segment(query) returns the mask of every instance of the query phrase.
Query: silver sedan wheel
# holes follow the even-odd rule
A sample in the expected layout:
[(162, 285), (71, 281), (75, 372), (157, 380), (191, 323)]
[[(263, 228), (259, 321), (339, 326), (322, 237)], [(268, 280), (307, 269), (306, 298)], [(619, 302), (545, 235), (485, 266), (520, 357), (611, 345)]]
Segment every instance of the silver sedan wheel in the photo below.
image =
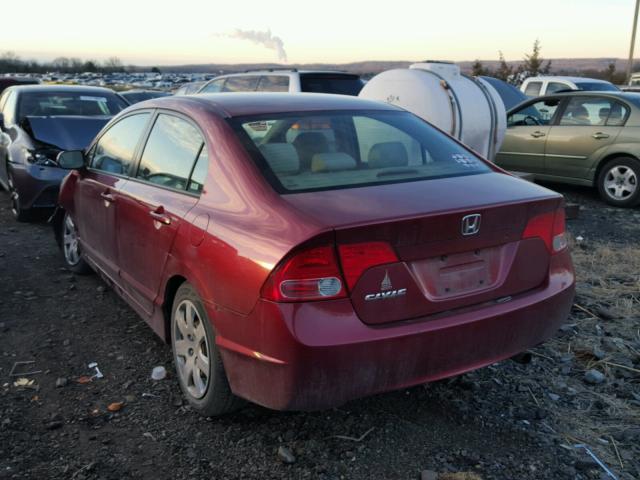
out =
[(183, 384), (191, 396), (197, 399), (204, 397), (208, 390), (210, 375), (210, 350), (204, 324), (193, 302), (189, 300), (185, 300), (180, 303), (175, 311), (174, 328), (174, 352), (177, 369)]
[(75, 225), (71, 217), (67, 214), (65, 217), (63, 227), (63, 249), (65, 258), (68, 264), (74, 266), (78, 264), (81, 258), (77, 232)]
[(638, 179), (635, 172), (627, 166), (619, 165), (611, 168), (607, 173), (604, 180), (604, 188), (607, 194), (612, 198), (616, 200), (625, 200), (634, 194), (638, 186)]

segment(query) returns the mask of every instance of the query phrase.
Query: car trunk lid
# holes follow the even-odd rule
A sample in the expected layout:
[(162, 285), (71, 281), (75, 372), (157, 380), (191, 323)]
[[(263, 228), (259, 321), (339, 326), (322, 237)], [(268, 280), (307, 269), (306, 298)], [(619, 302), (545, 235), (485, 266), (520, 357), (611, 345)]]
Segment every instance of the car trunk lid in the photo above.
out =
[[(558, 208), (561, 197), (545, 189), (503, 174), (495, 173), (404, 184), (314, 193), (285, 197), (298, 208), (327, 223), (332, 221), (339, 252), (341, 246), (377, 242), (389, 243), (397, 255), (397, 261), (368, 268), (350, 288), (350, 297), (355, 310), (364, 323), (377, 324), (411, 319), (505, 298), (540, 286), (548, 276), (549, 252), (541, 238), (521, 239), (529, 219)], [(338, 208), (332, 193), (339, 198), (342, 208)]]

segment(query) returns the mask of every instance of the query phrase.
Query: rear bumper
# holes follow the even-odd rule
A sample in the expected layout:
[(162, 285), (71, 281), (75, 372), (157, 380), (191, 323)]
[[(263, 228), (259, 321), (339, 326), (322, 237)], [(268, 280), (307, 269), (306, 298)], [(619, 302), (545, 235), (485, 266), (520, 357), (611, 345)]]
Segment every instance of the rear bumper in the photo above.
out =
[(22, 207), (26, 209), (33, 208), (50, 208), (56, 206), (60, 183), (69, 171), (56, 167), (43, 166), (31, 164), (27, 165), (13, 163), (10, 168), (13, 176), (15, 187), (18, 192)]
[(312, 410), (334, 407), (355, 398), (406, 387), (456, 375), (491, 364), (514, 355), (540, 343), (552, 336), (567, 317), (574, 298), (574, 275), (569, 254), (565, 251), (552, 259), (549, 278), (544, 287), (516, 297), (505, 303), (493, 303), (453, 313), (372, 327), (360, 321), (348, 300), (291, 304), (276, 304), (260, 300), (251, 315), (242, 317), (211, 308), (210, 314), (215, 320), (218, 336), (217, 340), (233, 393), (257, 403), (278, 410)]

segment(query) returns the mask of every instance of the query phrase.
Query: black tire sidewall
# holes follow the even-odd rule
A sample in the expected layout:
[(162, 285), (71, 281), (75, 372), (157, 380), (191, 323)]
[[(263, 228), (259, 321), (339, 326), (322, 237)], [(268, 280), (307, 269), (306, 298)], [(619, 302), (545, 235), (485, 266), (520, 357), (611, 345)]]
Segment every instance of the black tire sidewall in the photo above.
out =
[[(170, 322), (172, 354), (176, 375), (183, 393), (193, 408), (199, 413), (205, 416), (217, 416), (232, 410), (234, 403), (234, 397), (230, 390), (228, 382), (215, 340), (216, 335), (201, 298), (191, 284), (185, 282), (179, 288), (175, 296), (172, 307)], [(210, 359), (209, 366), (209, 382), (206, 394), (199, 400), (191, 395), (179, 374), (175, 352), (175, 324), (176, 312), (179, 306), (184, 300), (189, 300), (194, 304), (199, 315), (203, 322), (207, 338)]]
[(632, 157), (623, 156), (608, 160), (599, 173), (597, 180), (597, 187), (601, 198), (607, 203), (613, 206), (622, 207), (632, 207), (640, 203), (640, 184), (632, 196), (624, 200), (616, 200), (610, 197), (605, 190), (604, 186), (604, 182), (607, 174), (611, 168), (618, 165), (627, 167), (632, 169), (636, 175), (636, 179), (640, 179), (640, 161)]

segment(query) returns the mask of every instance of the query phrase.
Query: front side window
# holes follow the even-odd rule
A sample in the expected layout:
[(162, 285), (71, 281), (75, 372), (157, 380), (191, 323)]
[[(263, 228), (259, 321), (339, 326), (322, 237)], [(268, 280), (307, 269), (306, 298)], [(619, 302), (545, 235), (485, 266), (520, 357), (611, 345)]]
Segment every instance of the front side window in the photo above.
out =
[(572, 97), (568, 103), (564, 111), (560, 120), (559, 125), (564, 126), (619, 126), (623, 125), (628, 113), (628, 108), (620, 103), (606, 98), (592, 97)]
[(356, 96), (360, 93), (364, 85), (363, 81), (356, 75), (340, 74), (304, 73), (300, 75), (301, 89), (303, 92), (322, 93), (326, 93)]
[[(226, 79), (222, 77), (222, 79), (213, 80), (204, 86), (198, 93), (217, 93), (222, 91), (223, 86)], [(187, 89), (186, 94), (190, 93), (188, 90), (188, 86), (185, 88)]]
[(28, 116), (55, 116), (59, 115), (76, 116), (113, 116), (129, 105), (121, 98), (108, 92), (75, 92), (53, 91), (43, 91), (39, 92), (24, 92), (20, 97), (18, 108), (18, 118), (22, 119)]
[(223, 92), (244, 92), (255, 91), (259, 78), (260, 77), (254, 76), (237, 76), (235, 77), (228, 77), (224, 85)]
[(289, 92), (289, 77), (280, 75), (281, 76), (277, 76), (264, 76), (260, 77), (260, 80), (256, 91), (271, 92)]
[(536, 102), (523, 107), (509, 115), (507, 121), (508, 127), (521, 126), (526, 126), (549, 125), (552, 121), (555, 113), (560, 103), (560, 99), (548, 99)]
[(531, 82), (527, 84), (527, 85), (524, 92), (526, 96), (533, 97), (539, 96), (542, 85), (542, 82)]
[(148, 113), (142, 113), (128, 116), (117, 122), (101, 137), (96, 145), (93, 149), (94, 153), (91, 162), (91, 167), (95, 169), (119, 175), (130, 175), (132, 172), (132, 166), (137, 145), (146, 127), (150, 114)]
[(136, 177), (142, 180), (177, 190), (186, 190), (193, 166), (204, 144), (204, 140), (198, 129), (186, 120), (167, 114), (159, 114), (155, 122), (145, 146)]
[(334, 189), (403, 182), (485, 173), (491, 170), (484, 162), (456, 142), (408, 112), (364, 111), (340, 111), (296, 114), (263, 115), (234, 119), (230, 121), (256, 163), (272, 186), (281, 193)]

